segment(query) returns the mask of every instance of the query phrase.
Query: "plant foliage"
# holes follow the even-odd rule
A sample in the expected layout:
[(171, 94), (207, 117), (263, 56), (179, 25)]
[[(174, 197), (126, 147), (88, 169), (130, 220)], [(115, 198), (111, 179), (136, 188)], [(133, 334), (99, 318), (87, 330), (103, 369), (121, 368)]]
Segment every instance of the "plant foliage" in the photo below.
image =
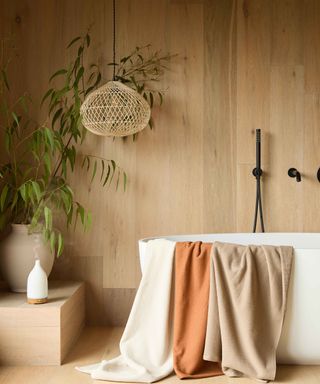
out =
[[(75, 199), (74, 192), (68, 181), (70, 173), (74, 171), (80, 156), (79, 149), (86, 136), (86, 131), (81, 124), (80, 107), (86, 95), (100, 84), (101, 74), (97, 65), (84, 66), (84, 56), (90, 44), (90, 37), (87, 33), (84, 37), (77, 37), (71, 41), (67, 48), (75, 51), (75, 57), (68, 67), (57, 70), (49, 79), (50, 87), (42, 98), (41, 105), (47, 107), (48, 117), (45, 123), (39, 124), (27, 115), (31, 101), (27, 93), (12, 102), (8, 77), (8, 65), (6, 41), (2, 41), (0, 63), (0, 118), (1, 130), (4, 134), (3, 144), (7, 160), (0, 164), (0, 229), (10, 222), (16, 223), (29, 224), (30, 232), (41, 231), (57, 256), (62, 253), (64, 242), (62, 233), (56, 228), (54, 217), (57, 212), (63, 212), (68, 225), (76, 225), (78, 218), (86, 231), (91, 225), (91, 214)], [(121, 182), (125, 190), (127, 175), (114, 161), (85, 154), (81, 165), (87, 172), (91, 172), (91, 183), (99, 173), (102, 186), (109, 186), (114, 180), (117, 187)]]
[[(157, 104), (161, 106), (163, 102), (164, 95), (164, 91), (157, 88), (155, 84), (160, 81), (163, 76), (165, 71), (169, 69), (170, 61), (178, 55), (174, 54), (163, 54), (160, 50), (156, 51), (151, 51), (151, 46), (149, 43), (148, 45), (137, 47), (128, 55), (121, 58), (119, 63), (115, 63), (116, 69), (115, 79), (122, 82), (135, 90), (144, 97), (149, 104), (151, 109)], [(150, 117), (149, 124), (150, 128), (153, 129), (153, 122), (152, 117)], [(114, 63), (109, 63), (109, 65), (114, 65)]]

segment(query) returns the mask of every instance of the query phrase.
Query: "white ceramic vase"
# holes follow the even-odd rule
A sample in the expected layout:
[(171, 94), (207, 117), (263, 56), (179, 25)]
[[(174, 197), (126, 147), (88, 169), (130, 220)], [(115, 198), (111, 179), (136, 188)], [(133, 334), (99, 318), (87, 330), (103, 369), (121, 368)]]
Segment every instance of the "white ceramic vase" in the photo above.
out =
[(41, 266), (40, 260), (36, 258), (35, 264), (27, 279), (27, 299), (29, 304), (41, 304), (47, 302), (48, 294), (48, 281), (46, 273)]
[(1, 273), (3, 277), (8, 284), (10, 289), (14, 292), (26, 292), (27, 286), (27, 278), (35, 263), (35, 246), (37, 249), (37, 255), (45, 272), (49, 276), (53, 266), (54, 256), (50, 249), (49, 244), (45, 242), (41, 233), (28, 234), (28, 225), (20, 224), (12, 224), (12, 230), (8, 237), (3, 240), (0, 245), (0, 263)]

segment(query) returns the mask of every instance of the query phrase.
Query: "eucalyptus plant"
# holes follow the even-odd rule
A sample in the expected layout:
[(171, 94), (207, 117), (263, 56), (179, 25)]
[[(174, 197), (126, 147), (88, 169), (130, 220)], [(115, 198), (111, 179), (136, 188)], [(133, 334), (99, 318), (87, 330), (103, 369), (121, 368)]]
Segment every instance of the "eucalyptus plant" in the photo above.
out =
[[(153, 51), (151, 44), (143, 46), (137, 46), (129, 55), (122, 57), (116, 65), (115, 79), (122, 82), (135, 90), (144, 97), (149, 104), (151, 109), (157, 104), (161, 106), (163, 102), (164, 94), (164, 90), (159, 89), (156, 85), (162, 78), (166, 70), (168, 70), (171, 60), (177, 56), (176, 54), (164, 54), (159, 50)], [(149, 122), (149, 125), (152, 130), (153, 127), (153, 120), (151, 115)], [(114, 63), (109, 63), (109, 65), (114, 65)]]
[[(4, 133), (4, 145), (6, 153), (6, 161), (0, 165), (0, 229), (10, 222), (29, 224), (29, 232), (42, 231), (45, 239), (50, 242), (51, 249), (60, 255), (64, 244), (63, 235), (54, 223), (54, 215), (57, 210), (64, 213), (68, 225), (76, 224), (78, 217), (84, 229), (89, 229), (91, 222), (91, 215), (79, 201), (75, 200), (74, 192), (69, 182), (69, 173), (74, 171), (78, 157), (80, 157), (79, 148), (86, 138), (86, 131), (81, 124), (80, 107), (82, 102), (87, 94), (98, 86), (101, 80), (101, 74), (97, 65), (93, 64), (87, 69), (84, 65), (84, 55), (90, 44), (90, 37), (87, 33), (83, 38), (79, 37), (73, 39), (67, 49), (76, 49), (75, 57), (68, 67), (60, 69), (51, 76), (49, 83), (54, 85), (44, 94), (41, 104), (46, 106), (48, 113), (46, 121), (40, 124), (29, 117), (28, 113), (30, 98), (25, 95), (10, 103), (10, 87), (8, 79), (8, 68), (9, 62), (5, 56), (5, 47), (3, 41), (1, 52), (0, 100), (1, 112), (1, 129)], [(99, 165), (100, 169), (100, 180), (103, 186), (110, 185), (114, 179), (118, 188), (121, 179), (125, 189), (127, 178), (125, 172), (112, 160), (101, 158), (91, 155), (84, 155), (82, 165), (88, 172), (92, 172), (91, 181), (95, 178)]]
[[(6, 160), (0, 166), (0, 230), (10, 223), (29, 224), (29, 233), (42, 231), (44, 237), (58, 256), (62, 253), (64, 242), (63, 235), (55, 224), (55, 213), (60, 211), (64, 214), (68, 226), (77, 224), (78, 217), (85, 230), (89, 228), (92, 220), (91, 215), (80, 202), (75, 199), (74, 192), (69, 182), (70, 172), (73, 172), (78, 163), (77, 159), (82, 157), (82, 168), (91, 173), (91, 183), (99, 172), (100, 183), (104, 186), (109, 186), (113, 181), (118, 189), (120, 182), (126, 189), (127, 175), (113, 160), (80, 153), (79, 149), (86, 138), (86, 131), (81, 123), (80, 107), (86, 96), (100, 85), (102, 77), (98, 65), (92, 64), (87, 67), (84, 63), (84, 56), (90, 45), (90, 37), (88, 33), (82, 37), (75, 37), (66, 48), (75, 50), (75, 56), (68, 67), (57, 70), (49, 79), (51, 87), (45, 92), (39, 108), (46, 107), (47, 117), (43, 123), (35, 122), (29, 115), (30, 98), (26, 93), (13, 101), (11, 99), (8, 72), (9, 63), (5, 41), (2, 41), (0, 56), (0, 121), (1, 129), (4, 133), (4, 149), (6, 153)], [(164, 92), (153, 85), (161, 79), (173, 55), (162, 55), (160, 51), (151, 52), (150, 45), (135, 48), (130, 54), (120, 59), (119, 63), (109, 63), (116, 66), (116, 80), (120, 81), (134, 89), (146, 99), (152, 109), (157, 101), (161, 106)], [(151, 118), (149, 124), (151, 129), (153, 124)]]

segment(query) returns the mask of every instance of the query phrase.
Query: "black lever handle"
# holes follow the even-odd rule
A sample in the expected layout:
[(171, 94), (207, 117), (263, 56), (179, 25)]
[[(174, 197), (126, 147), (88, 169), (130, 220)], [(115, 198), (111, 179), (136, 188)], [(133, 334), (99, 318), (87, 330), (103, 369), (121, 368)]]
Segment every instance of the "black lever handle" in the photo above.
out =
[(301, 182), (301, 175), (299, 171), (295, 168), (290, 168), (288, 171), (288, 173), (289, 177), (296, 178), (297, 183), (298, 182)]

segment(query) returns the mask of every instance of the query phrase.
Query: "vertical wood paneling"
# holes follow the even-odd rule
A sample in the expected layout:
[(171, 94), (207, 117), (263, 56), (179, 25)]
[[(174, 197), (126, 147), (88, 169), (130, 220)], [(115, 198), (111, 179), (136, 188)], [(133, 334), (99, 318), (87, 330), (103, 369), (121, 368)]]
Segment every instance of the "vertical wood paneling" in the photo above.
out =
[(193, 233), (202, 232), (203, 214), (203, 207), (201, 203), (203, 190), (203, 167), (201, 162), (194, 159), (201, 159), (203, 152), (203, 84), (204, 80), (203, 67), (203, 5), (199, 3), (191, 3), (187, 2), (183, 4), (170, 4), (169, 48), (170, 52), (178, 52), (183, 63), (183, 70), (181, 67), (171, 74), (168, 80), (168, 85), (170, 89), (170, 108), (167, 123), (168, 131), (169, 169), (165, 171), (170, 173), (170, 188), (165, 198), (167, 202), (167, 216), (171, 217), (167, 230), (172, 233), (184, 233), (189, 230)]
[[(255, 158), (255, 139), (254, 132), (256, 128), (260, 128), (264, 130), (268, 130), (269, 124), (269, 98), (270, 76), (271, 34), (271, 18), (272, 2), (263, 0), (241, 0), (237, 2), (237, 98), (236, 102), (237, 108), (237, 160), (239, 164), (244, 164), (252, 163)], [(242, 231), (245, 228), (237, 228)]]
[(319, 232), (320, 224), (319, 214), (320, 210), (320, 185), (316, 177), (317, 172), (320, 166), (320, 97), (320, 93), (314, 94), (306, 94), (304, 100), (304, 139), (303, 143), (304, 153), (304, 163), (303, 170), (304, 174), (303, 187), (304, 191), (303, 200), (304, 216), (302, 221), (303, 231)]
[(271, 62), (273, 65), (286, 64), (290, 64), (294, 65), (303, 64), (303, 24), (303, 2), (300, 0), (284, 0), (286, 1), (272, 0), (272, 32), (271, 55)]
[(253, 221), (255, 192), (254, 178), (252, 174), (253, 164), (255, 160), (255, 129), (260, 128), (263, 132), (262, 163), (265, 172), (268, 160), (268, 153), (265, 149), (268, 144), (268, 135), (264, 134), (269, 131), (270, 117), (270, 106), (269, 99), (270, 85), (271, 29), (272, 2), (260, 0), (256, 1), (242, 0), (237, 2), (237, 85), (236, 105), (237, 109), (236, 129), (237, 155), (237, 174), (236, 189), (237, 193), (236, 210), (236, 231), (251, 231)]
[(320, 78), (319, 74), (320, 62), (320, 47), (319, 43), (320, 25), (320, 2), (317, 0), (303, 0), (303, 14), (304, 18), (303, 22), (304, 32), (303, 34), (304, 38), (303, 45), (304, 49), (303, 56), (303, 61), (305, 69), (305, 88), (307, 92), (320, 92)]
[(289, 168), (294, 167), (303, 172), (303, 132), (304, 92), (304, 68), (301, 66), (273, 66), (271, 70), (270, 102), (271, 106), (270, 119), (270, 134), (272, 138), (272, 154), (269, 167), (270, 175), (267, 192), (268, 191), (267, 209), (270, 215), (270, 219), (269, 228), (275, 231), (302, 231), (303, 203), (303, 190), (304, 182), (298, 183), (294, 179), (289, 178), (287, 173)]
[(236, 2), (232, 0), (220, 2), (214, 2), (207, 0), (205, 4), (204, 13), (204, 39), (205, 43), (204, 60), (204, 85), (203, 89), (204, 95), (203, 158), (204, 183), (203, 188), (204, 228), (205, 233), (229, 231), (235, 228), (236, 214), (235, 209), (221, 210), (221, 206), (230, 207), (235, 207), (235, 161), (237, 156), (235, 138), (235, 100), (236, 84), (235, 80), (236, 68), (236, 56), (234, 50), (236, 31)]
[[(88, 309), (91, 323), (125, 323), (140, 277), (137, 240), (142, 237), (179, 233), (251, 231), (255, 200), (255, 180), (251, 173), (255, 162), (255, 128), (262, 129), (263, 172), (262, 190), (266, 231), (319, 231), (320, 187), (315, 175), (320, 164), (319, 146), (320, 142), (320, 44), (320, 4), (318, 0), (117, 0), (117, 52), (120, 57), (138, 45), (152, 43), (153, 48), (180, 54), (158, 87), (166, 89), (165, 104), (154, 110), (155, 129), (147, 129), (139, 135), (137, 141), (104, 139), (90, 135), (82, 152), (115, 159), (128, 173), (129, 180), (127, 192), (102, 189), (98, 182), (90, 185), (87, 172), (77, 169), (71, 181), (76, 190), (76, 196), (94, 213), (91, 233), (85, 234), (79, 229), (68, 235), (65, 255), (56, 264), (54, 276), (64, 278), (81, 278), (88, 282)], [(12, 68), (14, 81), (12, 85), (13, 95), (29, 90), (36, 102), (48, 87), (48, 75), (68, 62), (71, 53), (64, 51), (67, 41), (85, 31), (92, 24), (92, 49), (86, 62), (97, 61), (101, 64), (105, 80), (110, 78), (112, 16), (110, 0), (67, 0), (1, 0), (0, 34), (16, 34), (18, 59)], [(297, 167), (304, 175), (300, 184), (287, 176), (289, 167)], [(39, 119), (45, 115), (34, 108), (33, 115)]]

